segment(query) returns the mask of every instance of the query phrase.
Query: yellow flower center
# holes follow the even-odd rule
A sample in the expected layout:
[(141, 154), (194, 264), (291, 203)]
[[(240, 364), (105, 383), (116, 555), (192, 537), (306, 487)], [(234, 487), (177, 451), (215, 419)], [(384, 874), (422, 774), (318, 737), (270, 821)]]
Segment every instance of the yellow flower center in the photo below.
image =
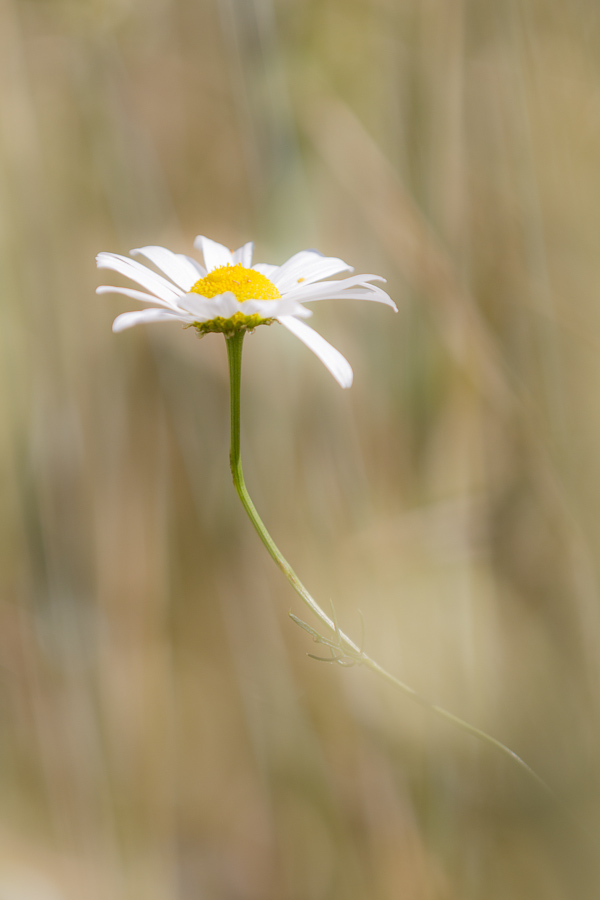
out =
[(238, 301), (242, 302), (253, 299), (258, 300), (278, 300), (281, 296), (276, 286), (267, 277), (255, 270), (246, 268), (240, 264), (232, 265), (228, 264), (215, 269), (194, 284), (190, 291), (197, 293), (206, 298), (210, 298), (228, 291), (234, 294)]

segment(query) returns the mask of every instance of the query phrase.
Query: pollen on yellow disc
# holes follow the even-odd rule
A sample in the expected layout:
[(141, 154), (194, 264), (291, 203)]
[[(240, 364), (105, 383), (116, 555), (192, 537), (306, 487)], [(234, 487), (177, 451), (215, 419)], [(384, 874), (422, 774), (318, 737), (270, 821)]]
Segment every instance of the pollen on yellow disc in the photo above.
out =
[(230, 291), (241, 302), (252, 299), (257, 300), (275, 300), (281, 296), (275, 285), (265, 276), (257, 271), (243, 267), (241, 264), (233, 265), (228, 264), (215, 269), (194, 284), (191, 291), (209, 299), (215, 296)]

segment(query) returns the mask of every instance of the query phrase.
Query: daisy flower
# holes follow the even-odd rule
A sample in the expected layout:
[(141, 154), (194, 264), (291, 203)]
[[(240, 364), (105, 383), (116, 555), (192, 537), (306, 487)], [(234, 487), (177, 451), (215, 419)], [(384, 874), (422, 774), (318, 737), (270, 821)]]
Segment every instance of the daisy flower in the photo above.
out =
[(326, 281), (330, 276), (353, 272), (352, 268), (339, 258), (327, 257), (314, 250), (300, 251), (280, 266), (252, 262), (253, 243), (248, 243), (231, 253), (225, 246), (199, 235), (193, 245), (202, 252), (204, 266), (194, 259), (159, 246), (148, 246), (130, 251), (131, 256), (139, 256), (150, 262), (161, 274), (140, 261), (103, 251), (96, 258), (98, 267), (111, 269), (125, 276), (146, 290), (109, 286), (98, 286), (97, 293), (115, 292), (152, 305), (149, 309), (123, 313), (113, 322), (113, 332), (119, 332), (140, 323), (178, 321), (202, 334), (219, 332), (230, 338), (233, 334), (277, 321), (313, 351), (342, 387), (350, 387), (354, 375), (347, 359), (303, 321), (313, 314), (305, 305), (323, 299), (355, 299), (381, 302), (397, 310), (389, 295), (372, 282), (385, 280), (375, 275), (353, 275), (340, 280)]

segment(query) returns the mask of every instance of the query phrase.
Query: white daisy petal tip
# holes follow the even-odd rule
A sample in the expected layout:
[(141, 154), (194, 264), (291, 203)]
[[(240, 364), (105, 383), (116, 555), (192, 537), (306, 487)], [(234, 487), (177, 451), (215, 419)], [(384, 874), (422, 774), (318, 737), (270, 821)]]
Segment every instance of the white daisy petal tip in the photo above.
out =
[(349, 363), (341, 353), (324, 339), (321, 335), (309, 326), (292, 316), (279, 316), (278, 321), (305, 344), (321, 361), (330, 372), (343, 389), (351, 387), (353, 380), (353, 371)]
[[(383, 277), (371, 274), (347, 275), (355, 270), (340, 258), (326, 256), (316, 250), (306, 250), (295, 254), (280, 266), (253, 262), (253, 244), (248, 242), (234, 251), (200, 234), (193, 243), (202, 254), (204, 266), (191, 257), (154, 245), (136, 248), (130, 251), (130, 257), (102, 251), (95, 259), (99, 268), (112, 270), (134, 282), (135, 288), (101, 285), (96, 290), (96, 294), (117, 293), (150, 305), (146, 309), (120, 314), (113, 323), (113, 332), (119, 332), (139, 324), (163, 321), (176, 321), (195, 328), (198, 333), (221, 333), (228, 337), (277, 320), (314, 352), (343, 388), (349, 388), (353, 380), (352, 367), (340, 353), (304, 322), (313, 312), (307, 307), (314, 301), (328, 299), (353, 299), (375, 301), (389, 306), (397, 313), (396, 303), (375, 282), (386, 283)], [(152, 267), (131, 257), (144, 257)], [(346, 272), (343, 279), (331, 278)]]

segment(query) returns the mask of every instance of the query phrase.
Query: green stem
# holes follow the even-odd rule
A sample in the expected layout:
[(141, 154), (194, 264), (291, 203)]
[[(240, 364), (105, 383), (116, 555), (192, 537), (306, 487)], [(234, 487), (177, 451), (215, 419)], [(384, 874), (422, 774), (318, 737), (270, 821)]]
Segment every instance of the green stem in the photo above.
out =
[(229, 362), (230, 386), (231, 439), (230, 448), (230, 465), (235, 487), (244, 508), (269, 554), (307, 606), (316, 614), (327, 627), (333, 629), (335, 625), (322, 610), (306, 589), (269, 534), (260, 517), (247, 490), (243, 474), (240, 451), (240, 410), (241, 368), (244, 331), (239, 331), (226, 338)]
[[(231, 429), (230, 464), (235, 488), (248, 516), (269, 554), (305, 604), (337, 638), (337, 645), (342, 653), (370, 669), (402, 691), (415, 702), (469, 734), (495, 748), (516, 763), (534, 779), (545, 791), (552, 793), (550, 788), (522, 758), (500, 741), (444, 709), (428, 701), (417, 692), (384, 669), (353, 642), (323, 610), (304, 586), (273, 540), (262, 521), (252, 501), (245, 485), (240, 454), (240, 412), (241, 372), (244, 331), (239, 331), (226, 338), (230, 378), (230, 413)], [(306, 629), (315, 635), (311, 628)]]

